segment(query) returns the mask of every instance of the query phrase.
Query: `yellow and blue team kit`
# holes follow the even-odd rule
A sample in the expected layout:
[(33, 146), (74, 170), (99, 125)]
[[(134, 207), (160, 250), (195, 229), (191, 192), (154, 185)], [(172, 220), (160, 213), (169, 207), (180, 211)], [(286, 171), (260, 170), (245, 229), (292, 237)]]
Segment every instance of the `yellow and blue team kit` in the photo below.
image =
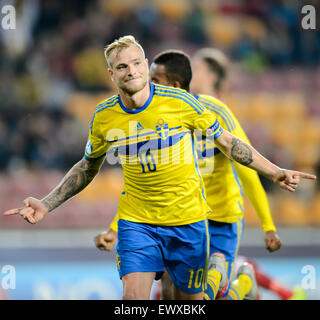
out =
[[(244, 227), (243, 212), (243, 196), (242, 187), (239, 180), (246, 187), (246, 192), (254, 206), (259, 216), (262, 223), (263, 231), (276, 230), (272, 220), (270, 211), (265, 193), (256, 172), (239, 164), (234, 162), (224, 155), (215, 145), (213, 140), (202, 135), (196, 137), (196, 147), (199, 165), (199, 169), (204, 181), (207, 201), (212, 211), (209, 212), (209, 221), (208, 225), (210, 238), (210, 253), (219, 252), (225, 254), (229, 279), (231, 280), (234, 261), (238, 250)], [(219, 100), (211, 96), (201, 95), (195, 95), (196, 99), (208, 110), (214, 113), (222, 127), (241, 139), (246, 142), (250, 143), (245, 133), (240, 124), (230, 109), (223, 103)], [(117, 227), (118, 215), (109, 227), (117, 232)], [(237, 174), (241, 173), (241, 179)], [(225, 295), (229, 294), (227, 289)]]
[[(118, 265), (120, 277), (131, 272), (147, 271), (162, 272), (165, 267), (177, 288), (188, 293), (196, 293), (204, 290), (209, 252), (209, 244), (207, 219), (210, 209), (206, 201), (203, 183), (198, 166), (193, 134), (194, 130), (199, 130), (212, 139), (219, 137), (223, 131), (215, 115), (200, 104), (197, 99), (183, 90), (150, 83), (150, 96), (143, 106), (135, 110), (127, 109), (122, 102), (120, 95), (114, 96), (97, 105), (91, 122), (85, 157), (90, 162), (117, 151), (123, 168), (124, 184), (118, 207)], [(149, 262), (145, 261), (146, 254), (152, 257)], [(186, 243), (187, 238), (192, 240)]]
[[(243, 216), (243, 185), (250, 200), (254, 206), (261, 221), (263, 231), (276, 230), (271, 215), (267, 199), (259, 179), (257, 172), (234, 161), (225, 156), (216, 146), (212, 139), (206, 139), (203, 135), (201, 139), (196, 140), (199, 169), (204, 182), (207, 198), (208, 205), (212, 210), (208, 216), (210, 220), (226, 223), (233, 223), (239, 221)], [(246, 143), (251, 144), (249, 140), (237, 119), (230, 109), (221, 101), (215, 97), (204, 95), (195, 95), (198, 101), (208, 110), (215, 114), (222, 128), (228, 131)], [(214, 169), (207, 173), (207, 168), (214, 164)]]
[[(215, 145), (213, 140), (200, 137), (196, 141), (197, 146), (199, 169), (204, 182), (208, 204), (212, 210), (209, 214), (210, 253), (219, 252), (225, 255), (229, 280), (232, 279), (234, 261), (237, 255), (241, 238), (244, 230), (243, 207), (243, 196), (242, 183), (246, 188), (246, 192), (254, 206), (259, 216), (262, 223), (262, 227), (264, 231), (275, 230), (265, 193), (256, 172), (235, 162), (224, 155)], [(199, 102), (207, 109), (215, 114), (222, 128), (228, 131), (250, 145), (250, 142), (240, 124), (230, 109), (221, 101), (211, 96), (203, 95), (195, 95)], [(228, 295), (229, 287), (225, 292), (224, 296)], [(208, 170), (214, 164), (213, 170)], [(241, 177), (237, 174), (241, 172)]]
[[(229, 285), (222, 297), (228, 296), (233, 270), (234, 260), (235, 260), (244, 229), (243, 210), (243, 193), (239, 178), (232, 161), (217, 148), (212, 140), (203, 136), (197, 138), (196, 145), (200, 172), (204, 182), (208, 204), (212, 210), (208, 216), (208, 224), (210, 239), (210, 254), (217, 252), (224, 254), (226, 260)], [(207, 109), (215, 114), (220, 124), (224, 129), (248, 142), (245, 134), (240, 134), (240, 125), (228, 107), (219, 100), (213, 97), (204, 95), (195, 95), (199, 102)], [(212, 296), (210, 292), (212, 286), (208, 286), (205, 295)]]

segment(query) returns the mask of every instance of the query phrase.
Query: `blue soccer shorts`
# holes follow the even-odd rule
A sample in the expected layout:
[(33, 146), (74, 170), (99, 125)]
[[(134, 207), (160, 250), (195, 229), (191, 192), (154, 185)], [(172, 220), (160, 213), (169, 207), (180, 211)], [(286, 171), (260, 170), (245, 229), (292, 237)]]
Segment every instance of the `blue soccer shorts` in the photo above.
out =
[(235, 259), (237, 255), (241, 239), (243, 234), (244, 228), (244, 218), (239, 218), (237, 222), (231, 223), (226, 223), (208, 220), (209, 225), (210, 243), (210, 255), (216, 252), (224, 254), (226, 261), (229, 282), (229, 286), (225, 293), (223, 297), (227, 296), (228, 294), (233, 275), (233, 268)]
[(206, 285), (209, 250), (208, 220), (180, 226), (162, 226), (138, 223), (120, 219), (118, 223), (117, 264), (120, 278), (128, 273), (139, 272), (156, 272), (156, 280), (160, 280), (165, 268), (170, 276), (173, 283), (179, 290), (189, 294), (195, 294), (205, 290)]

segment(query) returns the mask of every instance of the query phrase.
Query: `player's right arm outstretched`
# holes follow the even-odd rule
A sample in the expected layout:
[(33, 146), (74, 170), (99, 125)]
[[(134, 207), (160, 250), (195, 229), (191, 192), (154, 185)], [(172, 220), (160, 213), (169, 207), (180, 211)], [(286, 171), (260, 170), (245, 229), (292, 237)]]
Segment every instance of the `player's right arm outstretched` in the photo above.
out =
[(289, 191), (294, 192), (298, 185), (301, 178), (315, 180), (316, 176), (314, 175), (297, 171), (282, 169), (278, 167), (265, 158), (250, 145), (225, 130), (222, 133), (215, 141), (215, 142), (220, 150), (225, 153), (228, 157), (238, 162), (243, 165), (253, 169), (262, 174), (274, 182), (281, 188)]
[[(234, 161), (233, 165), (239, 177), (241, 183), (245, 192), (259, 217), (263, 231), (265, 232), (264, 241), (265, 239), (265, 246), (268, 251), (271, 252), (281, 249), (282, 242), (276, 232), (276, 228), (274, 223), (272, 217), (266, 193), (262, 185), (257, 172), (239, 163)], [(236, 126), (232, 133), (243, 141), (250, 145), (250, 142), (239, 122), (235, 119)], [(233, 114), (230, 116), (235, 118)]]
[(34, 224), (42, 220), (46, 214), (54, 209), (84, 189), (94, 178), (99, 171), (104, 159), (103, 158), (92, 161), (89, 161), (83, 158), (71, 168), (69, 172), (64, 177), (57, 187), (52, 190), (48, 195), (41, 200), (31, 197), (25, 198), (23, 207), (9, 210), (4, 213), (6, 216), (18, 214), (22, 216), (27, 221), (32, 224)]

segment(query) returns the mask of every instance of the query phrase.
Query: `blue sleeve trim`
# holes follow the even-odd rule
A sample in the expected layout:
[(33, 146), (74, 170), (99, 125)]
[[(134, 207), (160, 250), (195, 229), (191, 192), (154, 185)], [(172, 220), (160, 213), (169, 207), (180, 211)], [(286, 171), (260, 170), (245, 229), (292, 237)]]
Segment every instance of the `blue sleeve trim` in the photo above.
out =
[(218, 139), (216, 138), (220, 137), (224, 130), (222, 127), (220, 127), (218, 132), (214, 135), (214, 139)]
[(84, 155), (84, 158), (89, 161), (95, 161), (102, 158), (106, 156), (106, 153), (102, 154), (104, 155), (94, 158), (89, 158), (88, 156)]
[(213, 125), (212, 125), (208, 128), (206, 130), (206, 136), (210, 137), (214, 136), (214, 138), (217, 133), (215, 133), (218, 129), (218, 133), (221, 128), (222, 128), (218, 120), (216, 120)]

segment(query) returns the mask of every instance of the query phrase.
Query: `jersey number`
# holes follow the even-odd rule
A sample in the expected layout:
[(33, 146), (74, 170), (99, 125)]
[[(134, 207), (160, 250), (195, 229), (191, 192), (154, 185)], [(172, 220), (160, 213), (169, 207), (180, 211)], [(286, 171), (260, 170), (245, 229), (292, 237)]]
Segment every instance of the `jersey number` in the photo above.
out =
[(189, 270), (190, 274), (189, 282), (188, 287), (189, 288), (191, 288), (193, 284), (195, 288), (199, 288), (201, 286), (203, 278), (204, 272), (205, 271), (201, 268), (202, 269), (198, 269), (195, 275), (195, 279), (194, 276), (194, 269)]
[(148, 172), (156, 171), (156, 166), (153, 154), (152, 154), (149, 149), (143, 156), (143, 153), (139, 152), (139, 156), (140, 162), (142, 169), (142, 173), (146, 173), (146, 168)]

